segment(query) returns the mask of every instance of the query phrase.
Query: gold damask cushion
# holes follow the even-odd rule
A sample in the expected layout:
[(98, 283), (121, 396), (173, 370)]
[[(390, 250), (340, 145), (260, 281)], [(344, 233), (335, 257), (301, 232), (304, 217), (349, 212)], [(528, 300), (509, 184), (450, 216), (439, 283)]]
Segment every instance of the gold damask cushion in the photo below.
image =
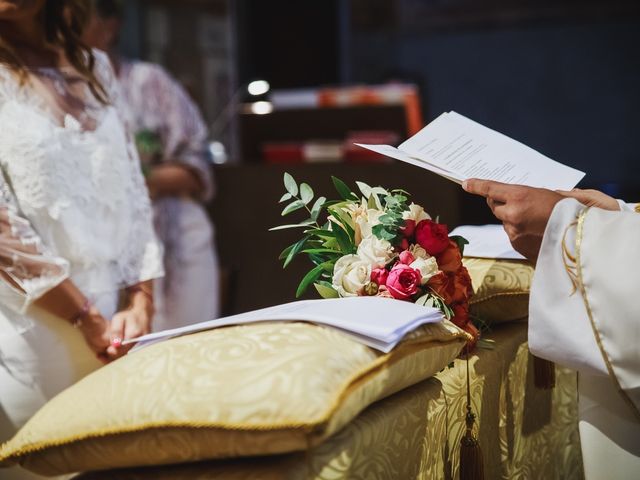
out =
[(464, 257), (463, 262), (471, 275), (474, 291), (474, 295), (470, 302), (470, 313), (488, 324), (493, 324), (522, 319), (528, 317), (529, 294), (533, 277), (534, 269), (528, 262), (520, 260), (511, 260), (472, 258)]
[(91, 374), (50, 401), (8, 442), (0, 448), (0, 465), (18, 464), (39, 474), (54, 475), (72, 472), (134, 466), (173, 464), (208, 459), (284, 453), (304, 450), (322, 442), (347, 424), (371, 403), (431, 376), (446, 366), (457, 356), (466, 340), (466, 334), (449, 322), (427, 325), (413, 332), (390, 353), (383, 354), (354, 341), (334, 329), (301, 323), (264, 323), (211, 330), (166, 341), (135, 352)]

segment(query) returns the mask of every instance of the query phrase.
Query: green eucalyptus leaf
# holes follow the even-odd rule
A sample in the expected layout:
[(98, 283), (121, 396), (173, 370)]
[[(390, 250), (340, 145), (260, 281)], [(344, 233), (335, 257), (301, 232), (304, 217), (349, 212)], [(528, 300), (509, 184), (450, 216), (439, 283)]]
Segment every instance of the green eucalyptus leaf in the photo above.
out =
[(456, 243), (460, 251), (460, 252), (463, 256), (464, 252), (465, 245), (469, 244), (469, 241), (463, 237), (461, 236), (456, 235), (448, 237)]
[(288, 193), (295, 197), (298, 193), (298, 186), (293, 177), (287, 172), (285, 172), (284, 175), (284, 185)]
[(284, 260), (288, 255), (290, 251), (294, 248), (297, 243), (297, 242), (293, 244), (284, 249), (280, 254), (278, 258), (280, 260)]
[(281, 203), (291, 199), (292, 198), (293, 198), (291, 194), (287, 192), (280, 198), (279, 203)]
[(386, 196), (389, 195), (389, 192), (385, 189), (381, 187), (377, 186), (379, 187), (375, 187), (371, 190), (373, 194)]
[(302, 250), (306, 247), (306, 244), (309, 239), (309, 236), (305, 236), (300, 240), (293, 245), (291, 249), (288, 253), (283, 265), (283, 268), (286, 268), (295, 257)]
[(312, 207), (310, 217), (311, 215), (311, 219), (315, 222), (318, 218), (321, 211), (326, 201), (326, 197), (318, 197)]
[(298, 298), (305, 292), (309, 285), (315, 282), (325, 270), (328, 264), (332, 264), (334, 262), (324, 262), (314, 268), (306, 274), (300, 283), (296, 292), (296, 298)]
[(323, 238), (335, 238), (335, 233), (332, 231), (322, 228), (320, 229), (312, 229), (305, 231), (305, 234), (317, 236)]
[(342, 252), (339, 251), (334, 249), (328, 248), (309, 248), (311, 249), (306, 249), (301, 251), (301, 253), (317, 254), (326, 253), (333, 254), (342, 255)]
[(373, 188), (371, 187), (365, 183), (364, 182), (356, 181), (356, 184), (358, 187), (363, 196), (367, 199), (371, 196)]
[(335, 187), (341, 197), (345, 200), (357, 200), (357, 197), (351, 190), (343, 181), (336, 177), (332, 175), (332, 180)]
[(352, 239), (346, 231), (337, 223), (333, 223), (334, 229), (335, 237), (340, 247), (340, 250), (345, 254), (350, 254), (355, 252), (355, 247), (354, 243)]
[(286, 206), (283, 210), (281, 214), (283, 216), (284, 216), (292, 212), (302, 208), (306, 205), (305, 204), (304, 202), (300, 200), (295, 200), (295, 201)]
[(305, 206), (307, 204), (313, 199), (314, 195), (313, 189), (306, 183), (302, 183), (300, 186), (300, 196), (301, 200), (305, 203)]
[(339, 294), (333, 287), (327, 286), (324, 283), (316, 282), (314, 286), (321, 297), (327, 299), (335, 298), (339, 298)]
[(282, 225), (270, 228), (269, 231), (275, 231), (293, 228), (304, 228), (314, 224), (316, 222), (312, 220), (307, 220), (298, 224), (292, 224)]

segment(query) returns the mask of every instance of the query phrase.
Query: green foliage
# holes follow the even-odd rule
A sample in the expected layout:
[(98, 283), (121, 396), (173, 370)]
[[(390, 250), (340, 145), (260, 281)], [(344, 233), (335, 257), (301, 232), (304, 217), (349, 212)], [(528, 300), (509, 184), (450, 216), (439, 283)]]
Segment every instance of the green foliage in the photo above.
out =
[(449, 321), (454, 315), (453, 310), (448, 306), (440, 296), (436, 294), (432, 291), (430, 291), (417, 299), (414, 304), (429, 307), (440, 309), (445, 316)]
[(448, 237), (456, 243), (460, 251), (461, 255), (464, 255), (464, 249), (465, 245), (469, 244), (469, 241), (463, 237), (461, 236), (456, 235)]
[(331, 298), (338, 298), (339, 296), (338, 292), (333, 288), (329, 282), (324, 282), (322, 281), (314, 283), (314, 286), (321, 297), (326, 299)]

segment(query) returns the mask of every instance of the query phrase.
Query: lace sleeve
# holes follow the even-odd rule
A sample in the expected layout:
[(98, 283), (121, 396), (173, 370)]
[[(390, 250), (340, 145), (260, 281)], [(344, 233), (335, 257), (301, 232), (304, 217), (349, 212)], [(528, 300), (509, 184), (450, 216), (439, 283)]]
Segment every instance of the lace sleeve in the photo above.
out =
[(108, 59), (104, 53), (96, 51), (96, 73), (108, 94), (109, 98), (119, 117), (124, 131), (131, 182), (127, 183), (130, 192), (132, 216), (135, 220), (131, 227), (129, 248), (119, 259), (120, 280), (123, 287), (144, 281), (164, 276), (162, 249), (154, 230), (152, 208), (146, 184), (141, 169), (140, 160), (132, 138), (121, 115), (122, 110), (117, 106), (122, 102), (118, 84)]
[(213, 183), (210, 166), (207, 161), (205, 152), (208, 133), (203, 119), (197, 107), (182, 86), (167, 73), (158, 66), (158, 80), (163, 85), (164, 95), (164, 117), (167, 123), (164, 155), (166, 159), (185, 165), (197, 173), (204, 187), (201, 198), (204, 202), (212, 198), (213, 192)]
[(0, 178), (0, 301), (3, 305), (23, 314), (32, 302), (67, 278), (69, 273), (69, 265), (67, 261), (52, 254), (43, 244), (40, 238), (33, 229), (29, 221), (20, 215), (15, 198), (3, 173)]

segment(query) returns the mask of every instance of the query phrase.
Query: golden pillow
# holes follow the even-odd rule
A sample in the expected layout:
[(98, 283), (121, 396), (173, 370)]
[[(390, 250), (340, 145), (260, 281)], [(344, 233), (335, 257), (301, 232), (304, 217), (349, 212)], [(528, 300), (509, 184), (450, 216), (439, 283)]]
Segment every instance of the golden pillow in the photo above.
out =
[(335, 330), (301, 322), (291, 323), (263, 323), (212, 330), (177, 338), (142, 349), (96, 371), (51, 400), (9, 441), (0, 448), (0, 465), (20, 464), (31, 471), (45, 475), (133, 466), (172, 464), (206, 459), (282, 453), (303, 450), (320, 443), (347, 424), (371, 403), (433, 375), (451, 362), (458, 354), (467, 338), (466, 334), (449, 322), (427, 325), (413, 332), (390, 353), (383, 354), (354, 341)]
[(529, 294), (534, 271), (534, 267), (522, 260), (509, 260), (474, 258), (464, 257), (463, 262), (471, 276), (475, 295), (470, 300), (470, 313), (488, 324), (493, 324), (522, 319), (528, 317)]

